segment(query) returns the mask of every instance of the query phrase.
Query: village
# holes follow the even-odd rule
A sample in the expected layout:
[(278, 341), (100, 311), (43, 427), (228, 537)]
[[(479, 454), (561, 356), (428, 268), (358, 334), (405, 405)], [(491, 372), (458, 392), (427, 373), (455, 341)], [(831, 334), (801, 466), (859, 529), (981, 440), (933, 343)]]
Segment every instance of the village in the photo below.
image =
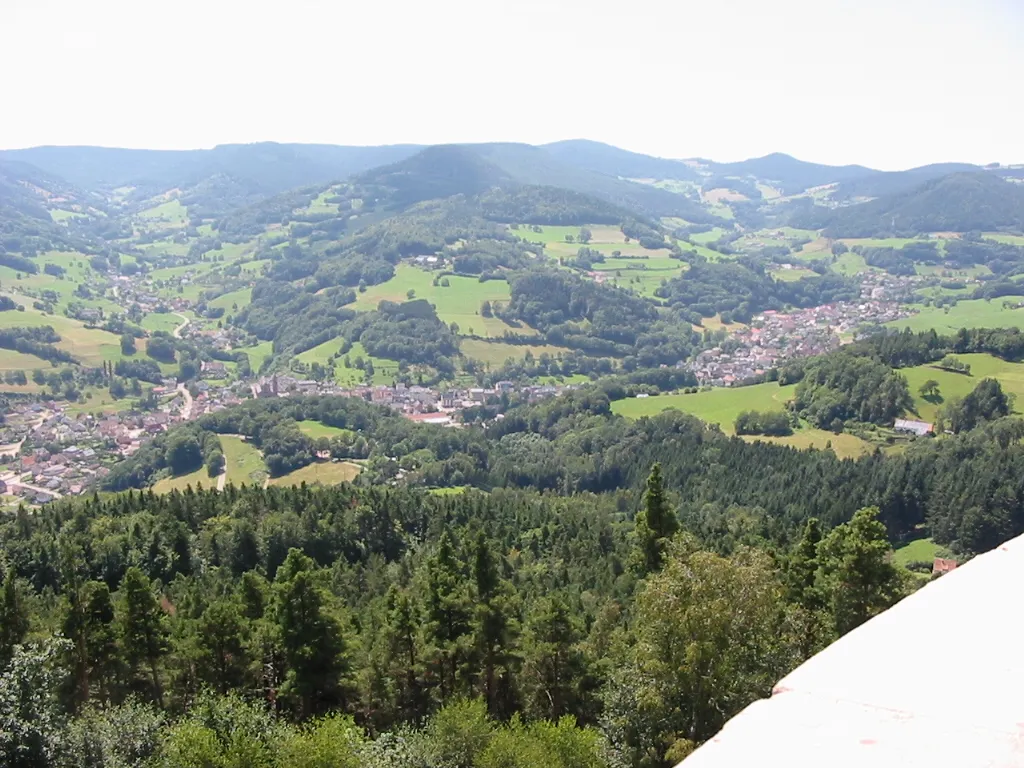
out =
[(861, 274), (861, 297), (859, 301), (838, 302), (790, 312), (767, 311), (755, 316), (749, 326), (738, 326), (721, 345), (701, 352), (691, 360), (679, 362), (678, 367), (692, 371), (700, 385), (729, 387), (751, 382), (787, 360), (823, 354), (853, 340), (868, 330), (913, 314), (903, 303), (918, 282), (916, 277), (896, 277), (880, 271)]
[[(342, 386), (330, 380), (314, 380), (289, 371), (254, 377), (236, 375), (218, 360), (203, 361), (198, 378), (187, 385), (169, 377), (150, 390), (149, 404), (103, 413), (92, 413), (61, 400), (13, 400), (0, 431), (0, 495), (34, 505), (92, 491), (117, 462), (139, 450), (148, 440), (178, 424), (240, 404), (244, 399), (312, 395), (355, 397), (394, 409), (415, 422), (460, 427), (462, 410), (495, 402), (504, 395), (518, 393), (530, 401), (555, 396), (573, 386), (499, 381), (494, 387), (464, 386), (427, 387), (407, 384)], [(874, 327), (912, 314), (902, 304), (918, 280), (875, 272), (862, 274), (861, 299), (787, 312), (766, 311), (754, 317), (750, 326), (736, 326), (721, 344), (677, 365), (692, 371), (701, 386), (735, 386), (755, 379), (787, 360), (825, 353), (854, 339), (868, 327)], [(195, 340), (214, 349), (229, 351), (245, 343), (244, 334), (233, 327), (190, 322), (183, 312), (196, 309), (186, 298), (160, 298), (150, 280), (120, 276), (115, 278), (109, 294), (131, 313), (172, 313), (183, 321), (174, 330), (175, 337)]]

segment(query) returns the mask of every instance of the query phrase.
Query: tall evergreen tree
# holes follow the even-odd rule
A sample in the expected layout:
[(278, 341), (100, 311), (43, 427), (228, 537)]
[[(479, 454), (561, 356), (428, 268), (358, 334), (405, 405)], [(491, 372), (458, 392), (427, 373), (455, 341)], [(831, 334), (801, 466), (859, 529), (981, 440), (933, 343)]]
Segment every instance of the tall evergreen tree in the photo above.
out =
[(437, 551), (427, 564), (426, 635), (432, 646), (433, 663), (443, 699), (453, 694), (457, 686), (459, 666), (465, 651), (466, 643), (471, 627), (471, 602), (468, 583), (463, 572), (463, 567), (455, 552), (451, 538), (446, 531), (441, 534)]
[(122, 649), (130, 672), (136, 680), (140, 679), (143, 666), (148, 669), (153, 696), (163, 707), (163, 690), (160, 678), (159, 661), (168, 651), (168, 633), (166, 617), (154, 593), (150, 581), (140, 569), (133, 566), (126, 572), (119, 591), (121, 603), (118, 618), (118, 624)]
[(662, 567), (667, 546), (672, 536), (679, 530), (679, 520), (669, 507), (664, 491), (660, 463), (654, 463), (647, 480), (643, 503), (643, 507), (637, 515), (635, 523), (636, 549), (633, 563), (642, 576), (658, 571)]
[(341, 623), (330, 609), (326, 593), (319, 583), (312, 560), (293, 547), (276, 575), (276, 616), (288, 670), (284, 692), (296, 698), (299, 716), (307, 718), (323, 706), (340, 705), (343, 676), (347, 670), (346, 649)]
[(2, 594), (0, 598), (0, 667), (4, 666), (11, 659), (15, 645), (22, 643), (29, 629), (29, 617), (28, 610), (24, 603), (21, 589), (17, 583), (13, 569), (9, 568), (3, 581)]

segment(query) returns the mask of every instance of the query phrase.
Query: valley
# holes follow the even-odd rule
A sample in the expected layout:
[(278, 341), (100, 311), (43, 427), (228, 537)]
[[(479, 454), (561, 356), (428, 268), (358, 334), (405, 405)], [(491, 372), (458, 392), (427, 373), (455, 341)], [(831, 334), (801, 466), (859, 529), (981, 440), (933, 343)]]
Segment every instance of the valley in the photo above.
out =
[[(860, 213), (883, 208), (881, 201), (848, 206), (847, 186), (866, 200), (872, 172), (831, 169), (779, 155), (739, 164), (681, 163), (635, 155), (589, 141), (546, 146), (489, 145), (353, 150), (346, 180), (329, 180), (336, 166), (309, 164), (300, 190), (287, 188), (298, 176), (260, 180), (254, 165), (228, 187), (177, 178), (174, 163), (138, 187), (127, 155), (116, 177), (55, 153), (0, 152), (3, 181), (35, 218), (11, 220), (3, 244), (0, 291), (10, 301), (0, 325), (16, 336), (34, 328), (38, 346), (11, 343), (0, 350), (1, 385), (10, 400), (4, 441), (43, 449), (48, 423), (76, 428), (92, 461), (57, 483), (11, 458), (4, 471), (46, 483), (56, 493), (81, 492), (162, 430), (233, 406), (258, 393), (347, 395), (387, 404), (415, 418), (451, 423), (510, 396), (547, 397), (610, 377), (641, 379), (643, 369), (675, 370), (661, 396), (616, 401), (613, 410), (633, 418), (676, 406), (730, 432), (741, 409), (787, 410), (779, 388), (762, 404), (756, 394), (776, 385), (756, 383), (791, 360), (828, 353), (881, 328), (953, 333), (964, 327), (1019, 327), (1015, 267), (1024, 268), (1020, 196), (1012, 169), (923, 170), (895, 186), (906, 223), (887, 230)], [(223, 476), (232, 483), (261, 479), (260, 457), (241, 460), (233, 443)], [(978, 222), (973, 203), (957, 202), (960, 186), (968, 195), (989, 194), (1000, 202)], [(785, 444), (822, 447), (829, 441), (805, 424)], [(942, 232), (934, 232), (915, 194), (946, 211)], [(844, 434), (844, 455), (859, 455), (872, 442)], [(192, 470), (161, 481), (163, 490), (200, 481)], [(213, 172), (214, 157), (183, 154), (182, 163)], [(278, 145), (253, 145), (253, 158), (278, 151)], [(944, 380), (953, 395), (967, 394), (959, 379)], [(35, 427), (28, 414), (41, 403), (45, 420)], [(915, 414), (933, 419), (939, 407), (925, 403)], [(371, 165), (388, 151), (396, 155), (389, 166)]]

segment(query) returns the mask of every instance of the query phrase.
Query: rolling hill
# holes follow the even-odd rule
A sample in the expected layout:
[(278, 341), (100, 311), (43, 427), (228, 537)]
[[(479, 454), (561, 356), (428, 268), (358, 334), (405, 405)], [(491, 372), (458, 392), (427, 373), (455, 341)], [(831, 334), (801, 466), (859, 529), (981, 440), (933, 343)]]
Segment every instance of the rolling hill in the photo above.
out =
[(679, 160), (661, 158), (629, 151), (596, 141), (579, 139), (562, 141), (543, 145), (540, 147), (558, 161), (564, 164), (610, 176), (629, 178), (671, 179), (678, 180), (699, 180), (700, 176), (692, 167)]
[(718, 163), (706, 160), (700, 160), (713, 174), (726, 177), (733, 176), (742, 177), (751, 176), (757, 179), (770, 182), (786, 194), (796, 194), (814, 187), (871, 176), (880, 172), (859, 165), (831, 166), (803, 161), (783, 153), (773, 153), (765, 156), (732, 163)]
[(875, 198), (907, 191), (927, 181), (954, 173), (964, 173), (983, 172), (981, 167), (965, 163), (938, 163), (896, 172), (877, 172), (871, 175), (841, 182), (831, 197), (835, 200), (850, 200), (856, 198)]
[(823, 229), (828, 237), (867, 237), (912, 236), (920, 233), (950, 231), (958, 232), (1009, 229), (1020, 231), (1024, 228), (1024, 187), (985, 172), (972, 173), (956, 173), (933, 179), (906, 191), (882, 197), (863, 204), (832, 210), (817, 208), (802, 212), (797, 225)]
[(368, 147), (266, 143), (221, 145), (209, 150), (147, 150), (80, 146), (76, 147), (50, 146), (0, 151), (0, 159), (23, 161), (87, 189), (111, 189), (124, 186), (140, 187), (149, 192), (193, 186), (210, 177), (224, 175), (267, 195), (296, 187), (342, 179), (373, 167), (395, 162), (420, 150), (420, 146), (404, 145)]

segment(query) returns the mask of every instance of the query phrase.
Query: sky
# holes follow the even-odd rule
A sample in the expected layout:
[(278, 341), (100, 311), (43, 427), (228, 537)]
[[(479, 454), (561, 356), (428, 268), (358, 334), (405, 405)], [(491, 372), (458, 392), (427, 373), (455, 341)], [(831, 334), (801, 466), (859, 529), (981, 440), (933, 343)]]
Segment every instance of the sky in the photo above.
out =
[(1024, 0), (440, 0), (282, 1), (187, 0), (165, 3), (116, 0), (0, 0), (0, 67), (6, 111), (0, 120), (0, 148), (68, 144), (180, 149), (259, 141), (352, 144), (518, 141), (536, 144), (571, 138), (589, 138), (647, 154), (732, 161), (778, 151), (825, 164), (859, 163), (889, 171), (939, 161), (1024, 163), (1024, 103), (1020, 96), (1024, 64)]

